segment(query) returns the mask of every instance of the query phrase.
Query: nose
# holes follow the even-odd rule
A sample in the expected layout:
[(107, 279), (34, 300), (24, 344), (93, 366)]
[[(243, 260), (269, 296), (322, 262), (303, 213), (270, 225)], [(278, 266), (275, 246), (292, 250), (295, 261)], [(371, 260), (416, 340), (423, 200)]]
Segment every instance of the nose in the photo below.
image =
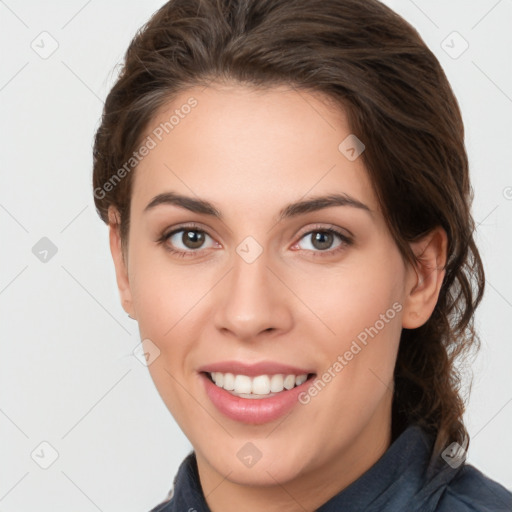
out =
[(270, 268), (265, 250), (255, 261), (249, 263), (236, 254), (234, 258), (233, 268), (223, 281), (222, 285), (216, 287), (215, 308), (215, 327), (225, 335), (228, 334), (242, 341), (252, 341), (272, 333), (282, 333), (292, 329), (293, 317), (291, 308), (293, 295), (283, 283), (283, 277), (278, 276), (279, 272)]

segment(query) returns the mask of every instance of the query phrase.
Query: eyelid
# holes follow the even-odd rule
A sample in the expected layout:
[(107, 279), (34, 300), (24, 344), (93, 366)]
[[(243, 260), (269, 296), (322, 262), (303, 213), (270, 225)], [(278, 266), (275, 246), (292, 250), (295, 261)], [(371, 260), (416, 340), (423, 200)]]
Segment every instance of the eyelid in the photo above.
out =
[[(339, 227), (339, 226), (329, 223), (325, 224), (317, 223), (319, 224), (314, 224), (307, 227), (300, 231), (296, 236), (301, 238), (305, 235), (315, 231), (327, 231), (331, 230), (348, 239), (353, 240), (354, 236), (348, 229)], [(342, 232), (345, 230), (346, 234)]]
[(292, 248), (297, 246), (304, 237), (316, 232), (328, 232), (340, 239), (340, 244), (333, 248), (325, 250), (318, 250), (314, 251), (306, 249), (297, 249), (295, 250), (311, 253), (314, 258), (322, 257), (326, 258), (335, 256), (342, 252), (354, 244), (354, 238), (352, 234), (348, 235), (343, 232), (343, 228), (331, 224), (329, 225), (317, 225), (310, 226), (298, 235), (297, 234), (298, 240), (290, 247)]
[(189, 222), (191, 223), (180, 224), (174, 227), (168, 229), (163, 232), (162, 237), (168, 237), (177, 232), (188, 229), (191, 230), (195, 230), (203, 232), (209, 235), (208, 230), (210, 228), (207, 228), (198, 223), (194, 222)]
[[(199, 224), (194, 222), (190, 222), (176, 226), (164, 231), (162, 235), (157, 239), (157, 243), (165, 245), (169, 239), (177, 233), (184, 231), (195, 231), (200, 232), (212, 239), (214, 243), (219, 244), (220, 243), (216, 241), (215, 237), (209, 234), (209, 229)], [(205, 249), (201, 248), (194, 250), (189, 249), (185, 251), (180, 249), (172, 249), (167, 246), (167, 250), (178, 253), (199, 253)]]

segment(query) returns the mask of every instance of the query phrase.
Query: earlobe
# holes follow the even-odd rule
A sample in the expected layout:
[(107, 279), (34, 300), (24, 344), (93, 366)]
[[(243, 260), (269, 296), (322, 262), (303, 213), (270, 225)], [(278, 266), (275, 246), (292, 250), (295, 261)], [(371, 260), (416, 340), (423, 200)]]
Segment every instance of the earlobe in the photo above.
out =
[(123, 254), (120, 231), (120, 215), (116, 207), (110, 206), (108, 211), (109, 227), (109, 238), (110, 248), (115, 268), (116, 278), (118, 288), (123, 309), (131, 318), (136, 319), (135, 313), (133, 307), (131, 292), (126, 262)]
[(413, 329), (419, 327), (428, 321), (436, 305), (445, 275), (445, 267), (447, 259), (447, 235), (444, 229), (438, 226), (421, 239), (411, 244), (411, 248), (416, 256), (417, 262), (415, 267), (409, 266), (405, 292), (406, 296), (402, 322), (404, 328)]

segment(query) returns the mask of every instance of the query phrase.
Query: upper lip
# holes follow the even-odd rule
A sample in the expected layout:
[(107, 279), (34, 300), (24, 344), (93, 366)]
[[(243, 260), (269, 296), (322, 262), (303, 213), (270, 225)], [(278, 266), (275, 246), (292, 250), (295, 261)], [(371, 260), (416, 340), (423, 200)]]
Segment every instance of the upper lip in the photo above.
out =
[(252, 376), (281, 374), (288, 375), (292, 374), (297, 376), (298, 375), (315, 373), (310, 369), (305, 369), (270, 361), (263, 361), (256, 363), (248, 363), (240, 361), (223, 361), (205, 365), (199, 368), (198, 371), (211, 373), (212, 372), (231, 373), (237, 375), (241, 375)]

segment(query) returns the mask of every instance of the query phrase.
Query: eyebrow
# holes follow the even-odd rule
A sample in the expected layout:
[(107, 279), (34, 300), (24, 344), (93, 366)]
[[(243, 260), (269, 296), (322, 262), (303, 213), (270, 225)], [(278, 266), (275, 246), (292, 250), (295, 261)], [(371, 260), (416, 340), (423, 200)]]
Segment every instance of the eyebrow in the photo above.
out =
[[(366, 211), (372, 216), (372, 210), (365, 204), (347, 194), (328, 194), (330, 195), (318, 196), (288, 204), (279, 212), (278, 221), (334, 206), (348, 206)], [(155, 196), (145, 208), (144, 213), (160, 205), (174, 205), (188, 210), (195, 213), (212, 216), (221, 220), (223, 219), (221, 212), (211, 203), (205, 200), (182, 195), (174, 192), (167, 192)]]

